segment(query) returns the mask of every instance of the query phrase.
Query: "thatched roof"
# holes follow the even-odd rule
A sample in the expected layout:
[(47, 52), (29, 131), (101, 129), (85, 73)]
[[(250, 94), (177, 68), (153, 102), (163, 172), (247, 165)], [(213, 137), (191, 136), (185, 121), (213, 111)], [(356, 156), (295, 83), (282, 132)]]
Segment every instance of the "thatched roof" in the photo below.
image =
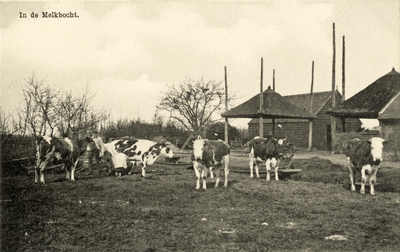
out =
[(294, 118), (311, 119), (315, 118), (315, 115), (311, 114), (308, 109), (304, 109), (296, 106), (284, 100), (282, 96), (274, 91), (269, 87), (263, 93), (263, 107), (260, 111), (260, 94), (258, 94), (247, 101), (236, 107), (226, 112), (221, 114), (222, 117), (233, 118), (256, 118), (260, 117), (269, 118)]
[[(321, 92), (313, 92), (313, 99), (312, 114), (318, 116), (319, 112), (324, 113), (326, 111), (321, 109), (325, 106), (331, 106), (331, 99), (332, 95), (331, 91), (325, 91)], [(284, 100), (306, 110), (310, 110), (310, 93), (301, 94), (282, 96)], [(298, 122), (308, 122), (308, 119), (295, 119), (279, 118), (281, 119), (276, 119), (275, 123)], [(336, 101), (340, 101), (342, 96), (336, 89)], [(259, 118), (254, 118), (248, 123), (250, 124), (259, 123)], [(264, 123), (272, 123), (272, 119), (265, 118), (267, 119), (263, 119)]]
[(339, 105), (332, 109), (328, 110), (328, 113), (337, 117), (350, 118), (373, 118), (377, 119), (379, 117), (379, 113), (400, 91), (400, 74), (393, 68), (391, 72), (381, 77), (364, 89)]
[(391, 99), (391, 100), (379, 113), (378, 119), (385, 119), (383, 120), (390, 119), (400, 119), (400, 92), (395, 96)]

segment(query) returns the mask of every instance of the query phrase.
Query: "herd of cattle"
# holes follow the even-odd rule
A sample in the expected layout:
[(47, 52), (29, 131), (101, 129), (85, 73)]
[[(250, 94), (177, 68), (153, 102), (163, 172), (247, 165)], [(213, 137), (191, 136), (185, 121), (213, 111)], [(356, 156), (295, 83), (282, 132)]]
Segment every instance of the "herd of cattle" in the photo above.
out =
[[(45, 184), (44, 174), (44, 170), (53, 162), (63, 163), (67, 174), (67, 180), (75, 181), (75, 171), (79, 157), (88, 151), (93, 151), (97, 148), (93, 140), (88, 137), (82, 140), (75, 140), (67, 138), (58, 138), (45, 136), (37, 140), (37, 163), (35, 167), (35, 183), (39, 182), (39, 171), (40, 175), (40, 182)], [(365, 194), (365, 185), (368, 180), (370, 183), (370, 194), (375, 196), (374, 185), (376, 182), (376, 176), (382, 158), (383, 144), (385, 140), (379, 137), (374, 137), (367, 141), (361, 141), (357, 139), (347, 142), (343, 146), (343, 151), (347, 158), (347, 165), (350, 173), (351, 191), (355, 191), (354, 178), (355, 171), (361, 172), (361, 194)], [(224, 187), (228, 186), (230, 146), (222, 140), (210, 140), (198, 138), (194, 141), (191, 158), (197, 179), (196, 189), (200, 189), (200, 178), (202, 182), (203, 189), (206, 189), (207, 169), (210, 169), (210, 174), (213, 179), (212, 167), (214, 169), (217, 177), (215, 187), (219, 186), (221, 166), (224, 165), (224, 177), (225, 175)], [(166, 157), (173, 158), (173, 150), (164, 144), (142, 139), (134, 140), (115, 140), (109, 143), (105, 144), (105, 158), (112, 161), (112, 156), (116, 154), (118, 149), (122, 149), (132, 163), (141, 165), (142, 169), (142, 176), (145, 177), (145, 170), (147, 166), (152, 165), (161, 154), (165, 155)], [(250, 177), (253, 178), (253, 169), (255, 168), (257, 178), (259, 178), (259, 164), (265, 162), (267, 174), (266, 180), (270, 181), (270, 173), (272, 167), (275, 173), (275, 180), (279, 180), (278, 171), (280, 161), (284, 154), (284, 149), (286, 138), (278, 138), (272, 137), (264, 138), (256, 137), (247, 143), (249, 156)]]

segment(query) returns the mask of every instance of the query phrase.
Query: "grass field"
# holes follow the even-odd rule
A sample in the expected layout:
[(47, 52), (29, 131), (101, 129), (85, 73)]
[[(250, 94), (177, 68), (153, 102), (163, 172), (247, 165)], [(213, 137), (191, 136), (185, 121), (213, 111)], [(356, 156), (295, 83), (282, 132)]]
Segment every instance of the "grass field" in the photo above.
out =
[(361, 195), (357, 186), (357, 193), (351, 193), (347, 171), (340, 165), (333, 165), (330, 161), (317, 158), (293, 161), (293, 168), (302, 169), (299, 173), (284, 177), (279, 181), (265, 181), (265, 167), (261, 171), (261, 179), (249, 179), (247, 155), (240, 153), (232, 153), (228, 188), (214, 188), (214, 182), (207, 180), (208, 190), (195, 190), (196, 179), (193, 171), (184, 165), (169, 166), (157, 163), (148, 169), (148, 177), (141, 179), (139, 169), (134, 174), (120, 178), (97, 175), (86, 175), (85, 171), (77, 174), (76, 182), (69, 182), (64, 179), (65, 175), (47, 175), (45, 185), (35, 185), (33, 176), (15, 176), (1, 179), (1, 251), (400, 251), (400, 169), (382, 167), (378, 175), (377, 196)]

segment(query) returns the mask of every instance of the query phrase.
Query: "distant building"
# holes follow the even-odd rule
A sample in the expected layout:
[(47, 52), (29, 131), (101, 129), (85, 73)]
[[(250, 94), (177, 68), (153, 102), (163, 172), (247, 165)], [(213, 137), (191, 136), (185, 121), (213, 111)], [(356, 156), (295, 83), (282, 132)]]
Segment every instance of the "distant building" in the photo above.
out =
[[(312, 147), (321, 150), (331, 150), (331, 117), (325, 112), (332, 107), (331, 91), (319, 92), (313, 93), (313, 99), (312, 114), (317, 117), (313, 119), (312, 142)], [(289, 142), (294, 143), (297, 148), (309, 148), (309, 120), (305, 119), (275, 119), (275, 135), (280, 136), (287, 136)], [(301, 108), (305, 111), (310, 111), (310, 93), (304, 94), (281, 96), (286, 101)], [(360, 130), (362, 122), (356, 118), (351, 118), (345, 120), (345, 131), (348, 132)], [(259, 118), (254, 118), (248, 123), (249, 137), (252, 138), (259, 135)], [(264, 135), (272, 135), (272, 119), (264, 119)], [(336, 127), (337, 132), (343, 132), (343, 124), (339, 117), (337, 118)], [(339, 104), (341, 99), (341, 94), (336, 90), (336, 103)], [(281, 129), (278, 125), (282, 125)]]
[(350, 98), (334, 108), (329, 110), (328, 113), (340, 118), (346, 118), (346, 124), (348, 119), (349, 118), (369, 118), (378, 119), (380, 127), (380, 136), (386, 140), (387, 144), (384, 150), (387, 152), (391, 152), (397, 155), (400, 150), (400, 73), (393, 68), (391, 72), (379, 78), (374, 82)]

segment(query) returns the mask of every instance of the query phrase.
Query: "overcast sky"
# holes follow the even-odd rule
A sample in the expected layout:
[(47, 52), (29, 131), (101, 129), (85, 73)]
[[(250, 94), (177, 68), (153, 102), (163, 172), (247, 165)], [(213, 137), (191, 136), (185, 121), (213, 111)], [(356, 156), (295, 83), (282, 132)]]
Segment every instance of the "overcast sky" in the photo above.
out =
[[(231, 107), (241, 104), (259, 92), (261, 57), (264, 62), (264, 89), (272, 84), (272, 73), (275, 68), (276, 91), (282, 95), (290, 95), (310, 92), (312, 60), (315, 62), (314, 91), (330, 91), (332, 83), (332, 23), (336, 28), (336, 85), (341, 89), (342, 36), (345, 36), (346, 60), (346, 99), (360, 91), (393, 68), (400, 71), (400, 0), (380, 0), (358, 1), (164, 1), (109, 1), (101, 2), (79, 1), (72, 3), (32, 2), (1, 2), (1, 110), (12, 113), (22, 102), (22, 87), (26, 78), (34, 73), (39, 80), (46, 79), (46, 83), (61, 90), (80, 92), (87, 86), (96, 94), (93, 103), (97, 108), (111, 110), (114, 118), (142, 119), (150, 122), (155, 112), (155, 107), (159, 102), (160, 92), (167, 90), (167, 86), (178, 85), (189, 78), (224, 81), (224, 67), (227, 66), (229, 90), (238, 94), (240, 98)], [(79, 18), (42, 18), (42, 12), (78, 13)], [(233, 124), (246, 126), (248, 119), (235, 120)], [(38, 18), (30, 18), (32, 12), (38, 13)], [(27, 14), (27, 18), (20, 18), (20, 12)]]

